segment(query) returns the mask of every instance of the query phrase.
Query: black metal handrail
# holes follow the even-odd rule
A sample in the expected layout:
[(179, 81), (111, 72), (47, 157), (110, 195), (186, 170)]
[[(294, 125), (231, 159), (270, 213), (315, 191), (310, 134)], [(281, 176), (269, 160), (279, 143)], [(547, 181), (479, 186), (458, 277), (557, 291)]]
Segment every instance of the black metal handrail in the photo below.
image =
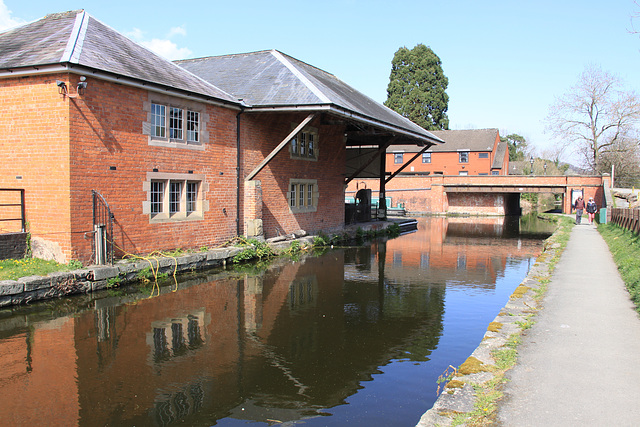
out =
[(20, 192), (20, 203), (6, 203), (0, 204), (0, 207), (11, 207), (20, 206), (21, 214), (20, 218), (1, 218), (0, 221), (21, 221), (21, 232), (26, 232), (26, 225), (25, 202), (25, 189), (0, 189), (0, 191), (5, 192)]
[[(92, 190), (93, 222), (95, 234), (101, 233), (100, 238), (94, 238), (94, 252), (96, 255), (96, 263), (102, 263), (103, 261), (99, 255), (104, 251), (104, 262), (107, 262), (113, 266), (114, 251), (113, 234), (113, 215), (107, 202), (103, 196), (96, 190)], [(98, 242), (103, 242), (103, 247), (98, 247)]]

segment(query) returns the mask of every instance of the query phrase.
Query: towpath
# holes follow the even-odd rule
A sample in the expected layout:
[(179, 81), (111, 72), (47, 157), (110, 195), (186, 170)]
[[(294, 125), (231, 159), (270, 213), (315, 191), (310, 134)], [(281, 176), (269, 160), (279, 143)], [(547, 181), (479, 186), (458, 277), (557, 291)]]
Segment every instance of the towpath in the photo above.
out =
[(507, 377), (510, 381), (504, 387), (505, 396), (498, 406), (498, 424), (505, 426), (636, 426), (640, 424), (640, 321), (606, 244), (594, 226), (586, 224), (583, 218), (583, 224), (575, 227), (571, 233), (569, 242), (554, 272), (535, 324), (522, 338), (522, 344), (518, 347), (519, 357), (516, 367), (508, 372)]

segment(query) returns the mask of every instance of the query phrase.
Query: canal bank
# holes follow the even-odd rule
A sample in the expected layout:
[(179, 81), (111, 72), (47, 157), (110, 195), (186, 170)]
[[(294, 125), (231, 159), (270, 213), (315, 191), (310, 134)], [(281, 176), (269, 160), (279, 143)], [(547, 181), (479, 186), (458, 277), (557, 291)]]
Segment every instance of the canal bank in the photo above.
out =
[[(0, 362), (8, 368), (0, 379), (6, 379), (0, 393), (0, 415), (14, 424), (23, 424), (44, 412), (68, 425), (218, 425), (232, 427), (253, 423), (270, 426), (276, 421), (317, 427), (346, 426), (415, 425), (436, 399), (437, 379), (449, 364), (459, 365), (473, 352), (491, 322), (543, 250), (544, 239), (552, 234), (555, 224), (542, 220), (534, 227), (524, 218), (432, 218), (419, 218), (416, 232), (357, 244), (337, 245), (331, 250), (302, 252), (293, 259), (285, 255), (267, 263), (246, 263), (237, 268), (216, 269), (159, 280), (159, 287), (152, 282), (0, 309)], [(37, 400), (44, 395), (49, 396), (44, 403)]]
[[(236, 256), (241, 255), (250, 245), (239, 246), (229, 245), (228, 246), (174, 256), (159, 254), (147, 256), (133, 256), (110, 265), (95, 265), (72, 271), (50, 273), (46, 276), (27, 276), (14, 280), (0, 280), (0, 308), (78, 294), (87, 293), (133, 284), (142, 281), (147, 281), (178, 274), (224, 267), (238, 262)], [(379, 221), (346, 226), (341, 233), (322, 236), (326, 244), (336, 241), (361, 238), (378, 234), (396, 226), (401, 232), (415, 228), (416, 220), (408, 218), (391, 218), (386, 221)], [(314, 245), (314, 241), (318, 236), (309, 236), (301, 230), (293, 234), (267, 240), (266, 245), (276, 254), (283, 254), (294, 245), (301, 250), (309, 249)], [(242, 259), (252, 258), (248, 255)]]
[(636, 397), (640, 394), (640, 374), (634, 369), (640, 349), (640, 320), (606, 244), (594, 225), (584, 224), (573, 227), (565, 249), (550, 239), (547, 248), (505, 307), (490, 325), (484, 339), (468, 360), (468, 366), (461, 366), (433, 407), (423, 415), (418, 426), (477, 425), (479, 420), (506, 426), (627, 425), (635, 425), (640, 415)]
[(556, 265), (566, 247), (571, 223), (566, 222), (561, 224), (554, 234), (546, 240), (543, 253), (539, 256), (526, 277), (515, 290), (504, 307), (489, 325), (482, 341), (465, 362), (458, 367), (450, 366), (441, 376), (440, 394), (434, 405), (421, 418), (416, 427), (459, 425), (474, 420), (490, 421), (495, 419), (499, 400), (502, 396), (501, 389), (508, 371), (515, 365), (520, 343), (525, 332), (534, 325), (537, 314), (542, 308), (542, 299), (550, 282)]

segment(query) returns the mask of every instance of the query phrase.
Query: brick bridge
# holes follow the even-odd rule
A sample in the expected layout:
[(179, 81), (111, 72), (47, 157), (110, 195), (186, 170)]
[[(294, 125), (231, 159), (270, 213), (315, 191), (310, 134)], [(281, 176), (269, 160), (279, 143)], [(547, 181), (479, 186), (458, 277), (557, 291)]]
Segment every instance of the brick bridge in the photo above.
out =
[[(520, 213), (520, 194), (525, 193), (549, 193), (562, 195), (562, 212), (567, 213), (571, 212), (572, 194), (573, 190), (582, 190), (585, 198), (593, 197), (599, 207), (605, 206), (603, 186), (610, 186), (610, 176), (524, 176), (520, 175), (494, 176), (397, 175), (383, 184), (386, 198), (391, 198), (391, 207), (397, 207), (400, 203), (409, 212), (484, 214), (496, 215), (515, 214)], [(379, 198), (381, 179), (355, 179), (347, 186), (346, 197), (354, 197), (358, 190), (364, 188), (372, 189), (372, 198)]]

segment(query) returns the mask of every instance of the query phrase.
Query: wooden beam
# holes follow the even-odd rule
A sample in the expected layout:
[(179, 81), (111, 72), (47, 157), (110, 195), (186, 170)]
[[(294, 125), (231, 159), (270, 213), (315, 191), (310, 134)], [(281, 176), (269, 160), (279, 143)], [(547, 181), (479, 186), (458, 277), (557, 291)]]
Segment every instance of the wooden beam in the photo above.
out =
[(318, 113), (312, 113), (307, 116), (285, 139), (281, 141), (277, 147), (245, 178), (246, 181), (250, 181), (289, 143), (291, 139), (305, 127), (309, 122), (315, 118)]
[[(349, 184), (352, 180), (356, 178), (358, 174), (368, 167), (374, 161), (384, 152), (386, 156), (386, 148), (398, 137), (392, 137), (383, 145), (381, 145), (377, 152), (372, 156), (368, 163), (365, 164), (356, 170), (350, 177), (345, 180), (345, 186)], [(383, 177), (386, 171), (380, 171), (380, 172)]]
[(428, 144), (419, 152), (406, 163), (391, 175), (385, 182), (386, 183), (387, 183), (396, 176), (403, 170), (411, 163), (433, 145), (434, 144)]

